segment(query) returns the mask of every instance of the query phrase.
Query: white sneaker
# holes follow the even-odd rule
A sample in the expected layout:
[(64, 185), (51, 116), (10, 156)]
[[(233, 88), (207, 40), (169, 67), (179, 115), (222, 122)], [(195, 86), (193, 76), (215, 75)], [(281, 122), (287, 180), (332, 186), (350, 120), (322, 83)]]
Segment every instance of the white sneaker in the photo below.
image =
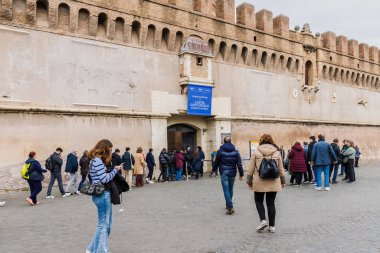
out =
[(81, 192), (79, 191), (74, 192), (78, 195), (81, 195)]
[(91, 251), (87, 250), (86, 249), (86, 253), (93, 253)]
[(325, 191), (330, 191), (331, 190), (328, 186), (327, 188), (326, 186)]
[(150, 181), (149, 180), (149, 184), (154, 184), (156, 182)]
[(54, 199), (55, 197), (51, 195), (49, 196), (47, 196), (46, 199)]
[(65, 193), (63, 196), (64, 198), (70, 196), (72, 194), (70, 193)]
[(271, 233), (275, 233), (275, 227), (269, 227), (268, 231)]
[(264, 221), (261, 221), (260, 225), (257, 227), (257, 231), (260, 232), (264, 230), (264, 229), (268, 227), (268, 222), (267, 224), (266, 220), (262, 220)]
[(320, 187), (315, 187), (315, 190), (320, 191), (323, 189)]
[(3, 202), (0, 202), (0, 207), (1, 207), (5, 206), (6, 202), (5, 201), (1, 201)]

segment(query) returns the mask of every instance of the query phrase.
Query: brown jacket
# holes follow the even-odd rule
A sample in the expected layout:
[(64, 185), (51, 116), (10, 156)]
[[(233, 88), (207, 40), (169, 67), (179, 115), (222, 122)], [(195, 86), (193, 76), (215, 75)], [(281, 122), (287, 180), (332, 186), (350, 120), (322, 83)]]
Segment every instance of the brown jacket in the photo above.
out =
[(145, 162), (144, 157), (142, 153), (137, 153), (134, 155), (135, 161), (134, 170), (134, 174), (139, 175), (145, 174), (144, 173)]
[[(281, 155), (277, 148), (270, 144), (264, 144), (260, 145), (251, 158), (250, 163), (248, 170), (247, 183), (249, 184), (253, 183), (253, 190), (256, 192), (278, 192), (282, 190), (282, 184), (285, 184), (285, 174), (282, 161)], [(261, 162), (264, 156), (267, 157), (271, 157), (277, 161), (278, 166), (279, 170), (280, 178), (274, 179), (260, 179), (258, 168), (259, 169)]]

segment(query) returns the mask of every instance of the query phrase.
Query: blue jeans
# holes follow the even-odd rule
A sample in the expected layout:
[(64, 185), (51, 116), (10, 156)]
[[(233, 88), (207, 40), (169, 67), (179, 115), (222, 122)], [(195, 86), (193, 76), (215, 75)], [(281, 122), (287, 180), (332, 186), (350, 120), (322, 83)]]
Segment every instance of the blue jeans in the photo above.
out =
[(333, 171), (333, 177), (332, 182), (335, 182), (337, 178), (339, 167), (339, 163), (337, 163), (332, 165), (331, 164)]
[(233, 208), (233, 204), (232, 200), (233, 196), (233, 190), (235, 179), (235, 177), (230, 177), (226, 175), (221, 175), (221, 182), (224, 193), (225, 200), (226, 202), (226, 208), (231, 209)]
[(181, 181), (182, 177), (182, 168), (177, 168), (176, 176), (176, 180), (179, 181)]
[(345, 174), (345, 166), (342, 162), (341, 167), (341, 173), (342, 175)]
[(322, 170), (324, 174), (324, 188), (329, 187), (329, 177), (330, 165), (317, 165), (316, 167), (315, 165), (316, 171), (316, 179), (317, 187), (321, 187), (322, 185)]
[(112, 207), (110, 195), (110, 191), (106, 191), (102, 196), (92, 196), (92, 199), (97, 208), (98, 212), (98, 222), (97, 229), (93, 237), (92, 241), (88, 247), (88, 251), (95, 253), (109, 253), (109, 236), (111, 231), (112, 221)]

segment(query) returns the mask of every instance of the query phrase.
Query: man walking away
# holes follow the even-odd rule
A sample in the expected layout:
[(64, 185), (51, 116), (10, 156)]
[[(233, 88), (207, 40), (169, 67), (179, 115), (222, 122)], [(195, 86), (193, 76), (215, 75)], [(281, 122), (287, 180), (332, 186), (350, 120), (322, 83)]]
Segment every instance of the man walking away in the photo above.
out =
[(203, 177), (204, 167), (205, 154), (204, 153), (201, 146), (199, 146), (197, 147), (198, 151), (199, 157), (201, 160), (200, 176)]
[(161, 176), (162, 178), (162, 182), (167, 182), (168, 172), (169, 159), (170, 159), (168, 154), (165, 147), (164, 147), (159, 156), (159, 160), (161, 167), (161, 171), (160, 175), (158, 179), (159, 182), (160, 180)]
[(55, 197), (51, 195), (52, 188), (55, 182), (55, 180), (57, 180), (59, 189), (62, 196), (66, 195), (65, 194), (62, 181), (61, 168), (63, 164), (63, 160), (61, 157), (63, 151), (59, 146), (56, 150), (50, 157), (52, 164), (51, 177), (47, 192), (47, 199), (52, 199)]
[(155, 159), (153, 154), (153, 150), (154, 149), (150, 148), (148, 153), (146, 157), (146, 161), (149, 172), (147, 177), (146, 182), (150, 184), (154, 184), (154, 182), (152, 181), (154, 169), (154, 167), (156, 167)]
[(224, 193), (226, 204), (226, 210), (227, 208), (226, 214), (231, 215), (234, 213), (232, 198), (233, 200), (233, 189), (237, 170), (239, 170), (239, 180), (242, 181), (243, 179), (244, 173), (241, 158), (239, 153), (231, 142), (231, 138), (227, 135), (224, 139), (224, 144), (220, 148), (217, 153), (213, 169), (215, 171), (219, 168), (220, 175), (221, 179), (221, 183)]
[[(115, 152), (112, 153), (112, 156), (111, 163), (113, 167), (121, 165), (122, 161), (120, 154), (120, 150), (119, 149), (115, 149)], [(120, 174), (122, 174), (122, 172), (120, 171), (117, 172)]]
[[(332, 184), (334, 184), (339, 183), (336, 181), (337, 177), (339, 168), (339, 164), (338, 162), (334, 164), (332, 163), (330, 167), (330, 173), (329, 177), (331, 181), (331, 177), (333, 171), (334, 172), (332, 180)], [(336, 156), (338, 159), (341, 155), (340, 148), (338, 144), (339, 142), (339, 140), (338, 139), (334, 139), (332, 144), (331, 145)]]
[[(212, 177), (213, 173), (214, 173), (212, 168), (214, 167), (215, 159), (216, 159), (216, 155), (218, 150), (217, 149), (213, 149), (215, 150), (211, 153), (211, 172), (209, 176)], [(218, 172), (216, 169), (215, 174), (216, 178), (218, 176)]]
[(64, 196), (62, 197), (67, 197), (71, 195), (70, 189), (73, 184), (75, 188), (75, 193), (79, 195), (81, 194), (79, 190), (78, 177), (77, 179), (78, 163), (77, 150), (75, 149), (73, 149), (72, 153), (70, 153), (67, 157), (65, 172), (68, 173), (69, 173), (69, 181), (67, 184), (66, 188), (66, 192)]
[(359, 150), (358, 146), (355, 146), (356, 153), (355, 154), (355, 167), (359, 167), (359, 161), (361, 154), (360, 150)]
[(323, 170), (324, 176), (324, 185), (325, 191), (330, 191), (329, 184), (329, 174), (331, 162), (335, 164), (337, 162), (337, 158), (334, 152), (332, 147), (330, 143), (325, 142), (325, 137), (321, 133), (318, 137), (318, 141), (313, 147), (312, 151), (311, 162), (312, 166), (315, 166), (316, 174), (316, 181), (317, 185), (315, 189), (321, 191), (322, 180), (321, 178)]
[(126, 150), (122, 157), (123, 168), (125, 176), (125, 178), (130, 188), (131, 191), (132, 189), (132, 184), (133, 170), (135, 162), (135, 160), (133, 156), (130, 152), (130, 147), (128, 147), (124, 150)]

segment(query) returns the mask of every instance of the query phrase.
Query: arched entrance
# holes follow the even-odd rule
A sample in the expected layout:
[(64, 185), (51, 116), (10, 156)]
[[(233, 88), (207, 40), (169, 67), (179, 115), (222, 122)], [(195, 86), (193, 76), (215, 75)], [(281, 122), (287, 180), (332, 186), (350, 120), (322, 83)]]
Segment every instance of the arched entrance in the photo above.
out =
[(196, 140), (197, 130), (194, 128), (188, 125), (182, 124), (176, 124), (168, 127), (167, 130), (168, 146), (168, 150), (179, 150), (179, 149), (187, 147), (187, 146), (194, 147), (196, 146)]

